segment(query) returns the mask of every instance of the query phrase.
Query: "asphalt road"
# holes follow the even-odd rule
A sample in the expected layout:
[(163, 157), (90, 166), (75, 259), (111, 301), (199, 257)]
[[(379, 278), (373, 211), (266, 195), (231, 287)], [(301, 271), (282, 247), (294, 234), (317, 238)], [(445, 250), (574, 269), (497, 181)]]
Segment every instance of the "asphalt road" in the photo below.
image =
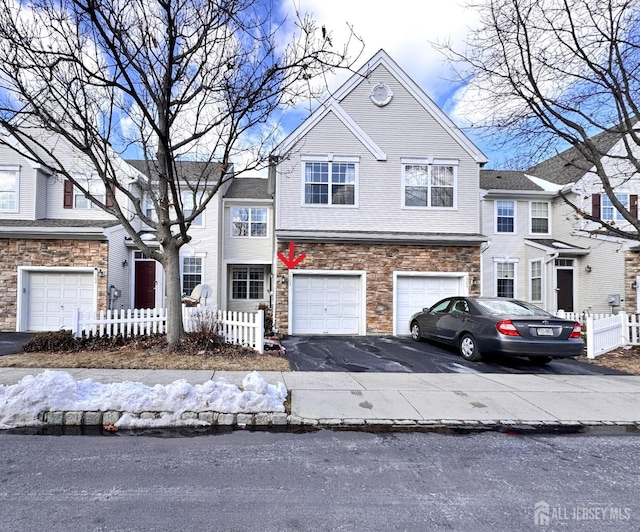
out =
[(568, 374), (620, 374), (620, 372), (571, 359), (557, 359), (545, 365), (538, 365), (522, 358), (494, 356), (481, 362), (467, 362), (453, 349), (427, 342), (416, 342), (407, 337), (343, 336), (290, 336), (283, 339), (282, 343), (286, 350), (292, 369), (296, 371), (379, 372), (470, 373), (511, 373)]
[(379, 434), (323, 431), (307, 434), (236, 432), (231, 434), (188, 438), (161, 438), (122, 434), (111, 436), (32, 436), (0, 434), (0, 531), (38, 532), (219, 530), (224, 531), (396, 531), (450, 530), (476, 532), (493, 532), (503, 530), (577, 530), (585, 532), (640, 530), (639, 436), (635, 435), (532, 435), (520, 436), (497, 433), (450, 435), (433, 433)]
[(23, 344), (27, 342), (33, 335), (33, 333), (4, 332), (3, 332), (0, 332), (0, 356), (10, 354), (19, 353)]

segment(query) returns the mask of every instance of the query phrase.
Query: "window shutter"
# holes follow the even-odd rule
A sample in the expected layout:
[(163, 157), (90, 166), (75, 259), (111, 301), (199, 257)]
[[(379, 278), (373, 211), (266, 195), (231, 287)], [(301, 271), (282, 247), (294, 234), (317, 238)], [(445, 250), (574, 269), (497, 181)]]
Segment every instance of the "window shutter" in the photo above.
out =
[(638, 195), (630, 195), (630, 212), (633, 217), (636, 218), (638, 217)]
[[(107, 193), (106, 195), (106, 206), (109, 208), (113, 208), (114, 206), (113, 200), (111, 198)], [(110, 183), (109, 186), (114, 195), (116, 190), (114, 183)]]
[(601, 195), (599, 194), (593, 194), (592, 197), (592, 210), (591, 214), (596, 218), (600, 218), (601, 214)]
[(64, 180), (64, 191), (63, 206), (65, 209), (69, 209), (73, 208), (73, 183), (68, 180)]

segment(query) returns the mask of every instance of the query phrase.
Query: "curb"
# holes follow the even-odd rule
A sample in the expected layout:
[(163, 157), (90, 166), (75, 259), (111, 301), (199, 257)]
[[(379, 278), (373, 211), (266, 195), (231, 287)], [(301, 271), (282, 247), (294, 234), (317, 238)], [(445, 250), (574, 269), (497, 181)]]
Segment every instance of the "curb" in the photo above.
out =
[[(223, 413), (211, 411), (185, 411), (180, 414), (180, 419), (186, 421), (184, 425), (172, 426), (152, 425), (155, 429), (182, 429), (186, 427), (241, 429), (253, 428), (258, 429), (294, 429), (299, 428), (357, 430), (386, 432), (391, 431), (434, 431), (448, 429), (463, 431), (499, 431), (530, 432), (562, 429), (579, 432), (598, 427), (624, 429), (628, 432), (640, 432), (640, 421), (634, 422), (582, 420), (534, 421), (527, 421), (512, 419), (477, 420), (435, 419), (308, 419), (280, 412), (242, 413)], [(114, 431), (119, 420), (126, 414), (133, 420), (159, 420), (165, 415), (175, 413), (165, 412), (85, 411), (44, 411), (37, 416), (42, 426), (61, 427), (101, 427), (108, 431), (110, 427)]]

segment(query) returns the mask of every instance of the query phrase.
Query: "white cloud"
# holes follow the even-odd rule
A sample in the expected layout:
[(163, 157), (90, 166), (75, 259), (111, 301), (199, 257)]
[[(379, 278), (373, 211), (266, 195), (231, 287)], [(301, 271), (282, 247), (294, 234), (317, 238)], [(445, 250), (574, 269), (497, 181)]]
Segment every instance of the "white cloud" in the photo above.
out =
[[(347, 40), (350, 25), (364, 43), (364, 49), (357, 67), (383, 48), (442, 108), (447, 106), (447, 97), (454, 88), (449, 70), (443, 62), (443, 56), (430, 43), (450, 41), (461, 45), (466, 37), (468, 26), (473, 24), (477, 16), (473, 10), (463, 7), (461, 2), (446, 0), (399, 0), (395, 3), (360, 0), (283, 0), (282, 7), (291, 9), (295, 3), (301, 13), (309, 12), (320, 26), (326, 26), (336, 47)], [(358, 44), (354, 43), (354, 52), (358, 51)]]

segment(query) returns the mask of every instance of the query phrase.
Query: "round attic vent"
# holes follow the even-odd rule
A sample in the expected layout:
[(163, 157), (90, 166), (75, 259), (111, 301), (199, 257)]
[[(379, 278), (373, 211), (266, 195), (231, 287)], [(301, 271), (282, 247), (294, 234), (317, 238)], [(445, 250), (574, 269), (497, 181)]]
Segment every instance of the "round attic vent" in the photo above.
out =
[(391, 100), (393, 96), (393, 93), (389, 86), (381, 82), (376, 85), (371, 89), (370, 93), (370, 97), (373, 103), (378, 106), (382, 107), (388, 104)]

